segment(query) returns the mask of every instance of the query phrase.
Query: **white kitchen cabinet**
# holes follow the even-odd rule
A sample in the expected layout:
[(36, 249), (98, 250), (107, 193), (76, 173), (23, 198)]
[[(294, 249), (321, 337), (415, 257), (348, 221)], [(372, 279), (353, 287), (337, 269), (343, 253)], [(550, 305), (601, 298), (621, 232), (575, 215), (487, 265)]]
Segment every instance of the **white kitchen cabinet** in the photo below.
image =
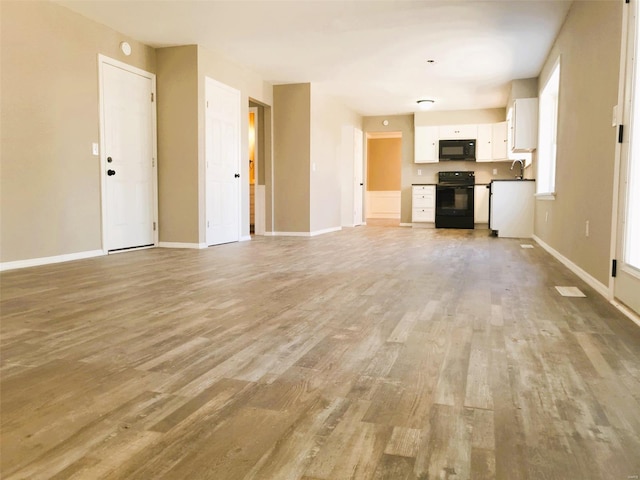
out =
[(492, 161), (504, 161), (508, 159), (507, 150), (508, 136), (507, 121), (492, 124)]
[(474, 188), (474, 224), (487, 224), (489, 219), (489, 189), (487, 185), (476, 185)]
[(529, 238), (533, 237), (535, 181), (526, 180), (508, 180), (491, 182), (490, 199), (490, 219), (489, 228), (497, 233), (498, 237), (517, 238)]
[(476, 162), (488, 162), (492, 161), (493, 157), (492, 138), (493, 124), (481, 124), (477, 126), (476, 158)]
[(414, 163), (437, 163), (439, 160), (438, 150), (439, 132), (438, 126), (415, 126), (414, 133)]
[(435, 223), (435, 185), (414, 185), (412, 188), (412, 222), (416, 223), (423, 222)]
[(453, 139), (477, 139), (478, 131), (478, 126), (474, 124), (470, 125), (443, 125), (439, 127), (439, 138), (444, 140)]
[(507, 122), (501, 122), (492, 124), (481, 124), (477, 126), (477, 131), (476, 162), (485, 162), (504, 161), (508, 160), (507, 151)]
[(518, 153), (531, 152), (536, 149), (537, 145), (538, 129), (538, 98), (522, 98), (520, 99), (515, 99), (509, 111), (508, 117), (509, 139), (509, 151)]

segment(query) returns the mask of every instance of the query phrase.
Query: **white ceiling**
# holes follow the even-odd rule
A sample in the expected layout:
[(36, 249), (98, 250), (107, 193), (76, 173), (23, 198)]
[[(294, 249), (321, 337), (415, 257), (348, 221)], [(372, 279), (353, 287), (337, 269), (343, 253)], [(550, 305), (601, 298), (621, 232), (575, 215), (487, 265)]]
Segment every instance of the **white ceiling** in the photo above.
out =
[(59, 0), (60, 4), (142, 42), (155, 47), (194, 44), (219, 52), (258, 73), (273, 84), (311, 82), (313, 87), (340, 98), (347, 105), (363, 115), (406, 114), (417, 110), (416, 100), (423, 98), (435, 99), (434, 110), (451, 110), (505, 107), (511, 79), (537, 77), (572, 2), (561, 0), (428, 1), (376, 0), (203, 1), (185, 0)]

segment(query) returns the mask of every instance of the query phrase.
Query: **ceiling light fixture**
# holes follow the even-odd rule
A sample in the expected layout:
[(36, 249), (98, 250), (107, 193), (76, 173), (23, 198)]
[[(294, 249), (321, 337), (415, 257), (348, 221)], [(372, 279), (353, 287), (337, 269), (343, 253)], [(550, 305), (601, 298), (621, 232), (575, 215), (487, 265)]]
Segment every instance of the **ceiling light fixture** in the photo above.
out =
[(417, 101), (418, 107), (421, 110), (428, 110), (434, 106), (435, 101), (431, 99), (422, 99)]

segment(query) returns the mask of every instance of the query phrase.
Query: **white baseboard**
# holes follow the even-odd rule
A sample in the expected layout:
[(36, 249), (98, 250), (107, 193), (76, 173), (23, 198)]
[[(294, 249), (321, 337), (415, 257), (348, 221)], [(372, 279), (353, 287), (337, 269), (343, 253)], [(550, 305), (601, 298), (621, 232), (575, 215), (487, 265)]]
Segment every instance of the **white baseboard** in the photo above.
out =
[(608, 286), (603, 284), (594, 277), (577, 265), (553, 248), (547, 244), (534, 234), (532, 238), (545, 250), (558, 260), (599, 293), (608, 300), (611, 300)]
[(411, 223), (402, 223), (402, 221), (399, 225), (399, 226), (404, 227), (411, 227), (414, 225)]
[(105, 255), (104, 250), (92, 250), (94, 251), (89, 251), (46, 257), (0, 263), (0, 271), (4, 271), (24, 268), (59, 263), (76, 260), (91, 258)]
[(265, 236), (280, 236), (303, 237), (311, 237), (342, 230), (342, 227), (333, 227), (325, 229), (309, 232), (278, 232), (280, 231), (272, 232), (265, 232)]
[(158, 247), (163, 248), (189, 249), (202, 249), (207, 248), (206, 243), (193, 243), (171, 242), (159, 242)]
[(248, 236), (242, 236), (239, 241), (242, 242), (246, 241), (250, 241), (251, 239), (251, 235), (246, 235)]

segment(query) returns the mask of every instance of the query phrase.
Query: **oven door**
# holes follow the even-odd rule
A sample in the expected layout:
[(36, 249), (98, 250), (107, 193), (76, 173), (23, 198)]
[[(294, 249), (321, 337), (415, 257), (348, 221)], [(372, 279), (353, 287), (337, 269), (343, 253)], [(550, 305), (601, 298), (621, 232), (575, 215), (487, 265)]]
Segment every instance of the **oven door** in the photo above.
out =
[(474, 229), (474, 185), (436, 185), (436, 207), (435, 224), (436, 228), (455, 228)]

